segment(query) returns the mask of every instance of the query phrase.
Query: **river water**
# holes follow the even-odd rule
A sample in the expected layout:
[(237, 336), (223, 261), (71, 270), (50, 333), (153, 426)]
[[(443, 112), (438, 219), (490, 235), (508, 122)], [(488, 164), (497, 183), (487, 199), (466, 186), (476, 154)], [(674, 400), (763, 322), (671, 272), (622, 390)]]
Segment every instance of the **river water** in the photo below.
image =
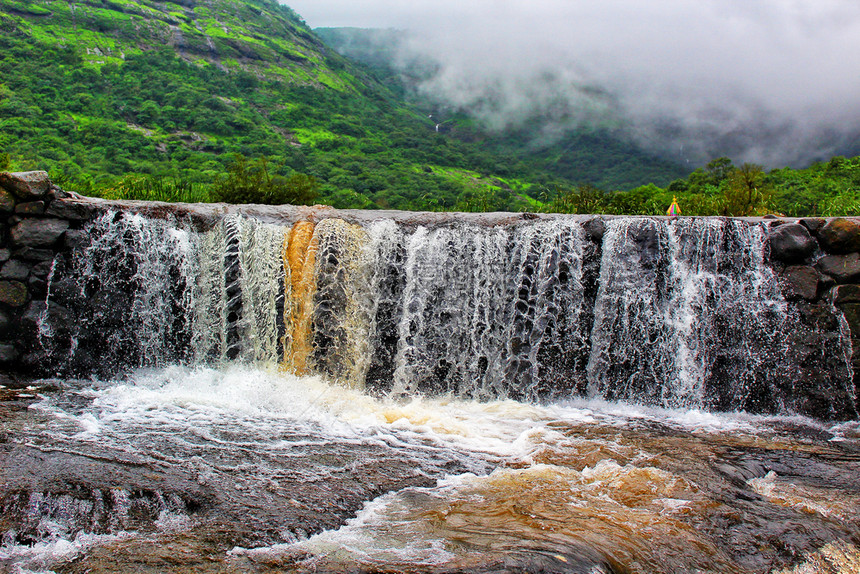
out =
[[(795, 353), (805, 328), (765, 260), (765, 228), (736, 220), (611, 220), (598, 238), (574, 219), (527, 222), (508, 227), (398, 225), (385, 219), (361, 226), (334, 219), (283, 226), (232, 216), (203, 231), (186, 223), (109, 212), (88, 227), (89, 242), (72, 256), (55, 260), (37, 341), (58, 377), (0, 389), (0, 569), (11, 572), (479, 572), (855, 574), (860, 571), (860, 422), (821, 422), (791, 414), (800, 400), (790, 392), (804, 362)], [(836, 414), (853, 408), (851, 342), (837, 329), (820, 352)]]
[(4, 521), (13, 522), (0, 547), (0, 566), (11, 572), (357, 572), (822, 572), (857, 573), (860, 551), (860, 424), (823, 424), (806, 419), (665, 409), (599, 401), (559, 401), (537, 405), (509, 400), (479, 402), (451, 397), (380, 398), (315, 378), (235, 366), (221, 370), (176, 367), (136, 372), (123, 380), (103, 383), (62, 381), (62, 392), (40, 388), (23, 392), (30, 407), (11, 415), (4, 447)]

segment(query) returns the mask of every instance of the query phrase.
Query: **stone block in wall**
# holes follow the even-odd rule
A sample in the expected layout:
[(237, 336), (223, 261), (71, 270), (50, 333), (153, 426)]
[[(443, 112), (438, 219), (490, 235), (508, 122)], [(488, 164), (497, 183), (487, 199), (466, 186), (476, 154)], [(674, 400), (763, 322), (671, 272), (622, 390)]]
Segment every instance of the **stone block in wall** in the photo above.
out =
[(15, 280), (24, 281), (30, 274), (30, 266), (22, 261), (15, 259), (13, 259), (8, 261), (0, 267), (0, 279)]
[(0, 249), (0, 263), (3, 263), (7, 261), (11, 258), (11, 252), (7, 249)]
[(857, 253), (852, 253), (845, 255), (828, 255), (821, 258), (816, 262), (815, 266), (818, 271), (833, 278), (836, 282), (841, 284), (848, 283), (853, 283), (860, 279), (860, 255)]
[(820, 275), (816, 269), (810, 266), (793, 265), (787, 267), (780, 276), (783, 293), (786, 298), (793, 299), (799, 298), (811, 301), (817, 299)]
[(33, 218), (22, 220), (13, 227), (10, 233), (12, 243), (17, 246), (30, 247), (47, 247), (52, 245), (57, 242), (70, 226), (68, 221), (60, 219), (41, 219)]
[(12, 320), (8, 313), (0, 310), (0, 336), (6, 335), (10, 330)]
[(811, 233), (815, 233), (823, 227), (827, 222), (827, 220), (820, 218), (803, 218), (797, 222), (807, 228)]
[(40, 200), (41, 201), (35, 201), (23, 203), (19, 203), (15, 208), (15, 213), (25, 215), (40, 215), (44, 213), (46, 205), (45, 202)]
[(53, 259), (55, 255), (55, 251), (48, 249), (42, 249), (30, 247), (25, 247), (16, 250), (12, 255), (16, 258), (31, 261), (48, 261)]
[(14, 196), (9, 192), (4, 189), (0, 188), (0, 212), (12, 212), (15, 208), (16, 202)]
[(812, 255), (817, 247), (817, 243), (806, 227), (799, 224), (785, 224), (772, 229), (769, 234), (769, 239), (771, 258), (777, 261), (789, 264), (804, 262)]
[(843, 218), (835, 218), (826, 223), (818, 232), (817, 235), (822, 248), (829, 253), (840, 254), (846, 254), (860, 251), (860, 225), (854, 221)]
[(51, 270), (54, 265), (54, 261), (43, 261), (38, 263), (32, 267), (32, 274), (37, 277), (45, 278), (49, 275)]
[(845, 285), (841, 285), (836, 287), (833, 292), (833, 300), (835, 304), (856, 303), (860, 303), (860, 285), (854, 284), (849, 284)]
[(26, 201), (30, 201), (42, 198), (51, 190), (51, 182), (47, 172), (43, 171), (31, 171), (29, 172), (14, 172), (16, 173), (4, 172), (0, 173), (0, 186), (20, 200)]
[(58, 218), (73, 221), (83, 221), (92, 219), (94, 216), (94, 208), (88, 205), (62, 201), (52, 201), (44, 213)]
[(28, 292), (26, 285), (18, 281), (4, 281), (0, 280), (0, 303), (13, 307), (21, 307), (27, 302)]

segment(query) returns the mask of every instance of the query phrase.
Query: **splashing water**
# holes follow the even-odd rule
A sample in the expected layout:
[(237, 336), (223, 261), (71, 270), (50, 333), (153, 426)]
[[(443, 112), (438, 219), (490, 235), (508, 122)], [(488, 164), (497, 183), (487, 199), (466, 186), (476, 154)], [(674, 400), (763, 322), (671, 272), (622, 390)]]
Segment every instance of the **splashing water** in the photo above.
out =
[[(589, 241), (577, 220), (565, 218), (490, 228), (465, 225), (408, 228), (384, 220), (362, 227), (335, 218), (285, 227), (229, 215), (208, 231), (198, 232), (180, 224), (109, 212), (90, 226), (91, 240), (72, 271), (84, 309), (72, 353), (99, 353), (98, 363), (119, 371), (126, 366), (223, 364), (229, 361), (263, 365), (279, 364), (293, 374), (320, 374), (350, 386), (402, 393), (448, 393), (482, 399), (509, 397), (536, 400), (585, 396), (682, 408), (787, 412), (793, 408), (789, 395), (801, 361), (792, 352), (802, 328), (795, 309), (783, 300), (776, 276), (764, 259), (766, 232), (761, 226), (735, 220), (622, 218), (611, 220), (600, 247)], [(844, 332), (834, 336), (842, 363), (832, 375), (842, 395), (853, 395)]]

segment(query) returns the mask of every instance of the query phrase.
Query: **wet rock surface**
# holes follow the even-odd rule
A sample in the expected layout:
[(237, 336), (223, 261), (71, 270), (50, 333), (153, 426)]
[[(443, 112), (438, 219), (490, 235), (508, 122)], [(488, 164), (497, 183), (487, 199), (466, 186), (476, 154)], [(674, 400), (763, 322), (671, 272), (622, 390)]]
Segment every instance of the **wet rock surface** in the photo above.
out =
[(816, 300), (818, 296), (818, 289), (820, 281), (820, 273), (814, 268), (810, 266), (800, 266), (796, 265), (787, 267), (782, 274), (782, 279), (785, 296), (804, 299), (810, 301)]
[(808, 259), (813, 253), (817, 246), (814, 240), (805, 226), (798, 224), (785, 224), (777, 227), (769, 234), (769, 241), (772, 259), (786, 263), (799, 263)]
[[(193, 523), (194, 536), (212, 537), (222, 555), (233, 546), (261, 546), (296, 540), (326, 529), (338, 528), (367, 502), (387, 492), (413, 486), (430, 486), (445, 473), (465, 472), (464, 457), (444, 455), (425, 468), (417, 468), (406, 446), (392, 447), (369, 437), (365, 440), (329, 441), (303, 427), (281, 426), (277, 442), (297, 445), (280, 452), (242, 448), (242, 430), (221, 429), (222, 439), (198, 437), (194, 428), (184, 428), (184, 436), (157, 442), (157, 426), (140, 430), (140, 440), (134, 438), (135, 427), (117, 423), (117, 430), (105, 429), (105, 440), (92, 442), (68, 433), (61, 418), (28, 408), (48, 393), (57, 396), (66, 413), (88, 410), (90, 400), (66, 387), (62, 391), (47, 382), (34, 387), (7, 381), (18, 389), (0, 388), (0, 483), (0, 530), (7, 532), (6, 543), (31, 544), (51, 536), (44, 523), (47, 516), (61, 524), (62, 534), (73, 537), (75, 533), (110, 534), (126, 531), (156, 535), (166, 514), (185, 527)], [(488, 469), (488, 463), (477, 459), (467, 463), (470, 470)], [(123, 429), (130, 434), (117, 438), (110, 434)]]
[[(802, 563), (821, 548), (837, 542), (856, 557), (860, 539), (860, 428), (827, 428), (793, 420), (775, 420), (732, 432), (693, 430), (648, 417), (571, 423), (563, 418), (548, 423), (556, 438), (531, 453), (529, 460), (488, 458), (433, 447), (421, 462), (396, 442), (406, 436), (389, 427), (361, 440), (320, 440), (312, 433), (280, 433), (275, 439), (296, 445), (276, 456), (248, 448), (248, 431), (236, 426), (233, 434), (198, 441), (184, 453), (173, 452), (160, 439), (157, 427), (147, 428), (148, 449), (116, 449), (107, 435), (107, 449), (63, 427), (62, 417), (31, 405), (57, 393), (57, 388), (0, 388), (0, 529), (22, 544), (50, 537), (46, 529), (61, 527), (70, 539), (78, 532), (114, 534), (50, 566), (57, 573), (376, 572), (499, 572), (666, 573), (708, 571), (766, 574)], [(320, 546), (303, 542), (311, 534), (342, 527), (369, 501), (391, 492), (375, 519), (366, 518), (349, 528), (370, 528), (365, 534), (401, 541), (405, 548), (382, 559), (363, 554), (363, 537), (344, 534), (346, 547), (335, 550), (336, 533)], [(409, 548), (421, 539), (446, 549), (437, 561), (410, 562)], [(60, 400), (66, 414), (94, 412), (87, 396)], [(476, 474), (459, 488), (435, 487), (441, 476), (462, 474), (467, 468)], [(278, 474), (259, 473), (258, 461), (265, 457)], [(409, 449), (422, 448), (420, 437), (412, 437)]]
[(853, 220), (845, 218), (836, 218), (829, 221), (816, 232), (823, 249), (831, 253), (841, 254), (854, 253), (860, 251), (860, 224)]

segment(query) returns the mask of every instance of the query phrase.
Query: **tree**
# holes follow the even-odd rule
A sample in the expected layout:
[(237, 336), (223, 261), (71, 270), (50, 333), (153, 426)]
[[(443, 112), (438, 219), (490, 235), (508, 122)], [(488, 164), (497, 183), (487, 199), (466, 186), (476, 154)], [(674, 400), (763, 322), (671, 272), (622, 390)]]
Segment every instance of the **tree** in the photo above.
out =
[(768, 210), (773, 199), (774, 193), (772, 186), (766, 181), (766, 175), (761, 165), (755, 164), (745, 163), (739, 168), (732, 168), (722, 186), (721, 211), (723, 215), (732, 216), (745, 216), (764, 215)]

